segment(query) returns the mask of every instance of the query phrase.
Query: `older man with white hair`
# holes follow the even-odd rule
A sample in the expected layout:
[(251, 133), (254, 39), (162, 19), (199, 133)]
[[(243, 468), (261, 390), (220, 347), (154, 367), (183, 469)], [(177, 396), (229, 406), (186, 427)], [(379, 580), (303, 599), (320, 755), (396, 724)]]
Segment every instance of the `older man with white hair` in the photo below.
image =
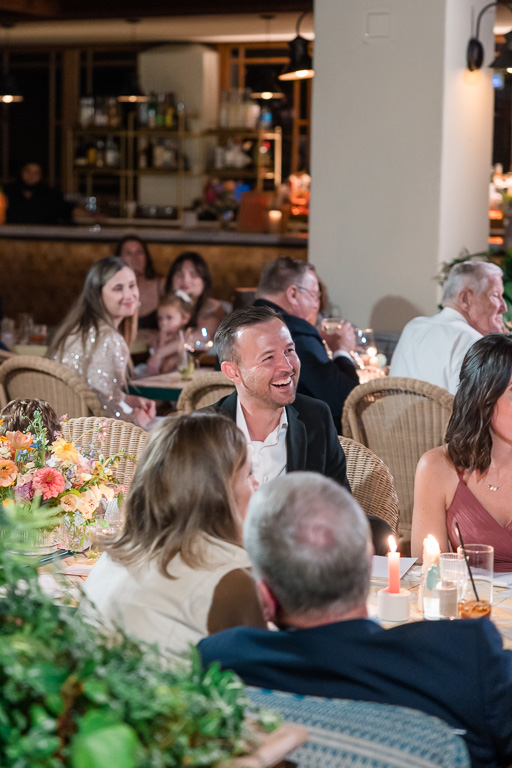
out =
[(493, 768), (512, 765), (512, 652), (503, 649), (500, 634), (489, 619), (457, 621), (414, 622), (386, 630), (368, 616), (367, 605), (370, 578), (371, 550), (368, 521), (354, 498), (339, 484), (318, 474), (296, 472), (262, 486), (252, 497), (244, 526), (244, 542), (251, 561), (265, 616), (279, 628), (275, 631), (244, 626), (226, 630), (203, 639), (198, 646), (204, 665), (217, 661), (224, 668), (232, 669), (249, 685), (307, 695), (370, 701), (411, 707), (441, 718), (464, 735), (474, 768)]
[(409, 377), (422, 380), (442, 387), (455, 395), (462, 362), (470, 346), (485, 335), (502, 331), (503, 315), (507, 308), (503, 298), (502, 270), (496, 264), (474, 259), (454, 265), (451, 270), (445, 285), (442, 301), (443, 308), (441, 312), (431, 317), (418, 317), (409, 322), (403, 330), (393, 356), (390, 371), (391, 376)]

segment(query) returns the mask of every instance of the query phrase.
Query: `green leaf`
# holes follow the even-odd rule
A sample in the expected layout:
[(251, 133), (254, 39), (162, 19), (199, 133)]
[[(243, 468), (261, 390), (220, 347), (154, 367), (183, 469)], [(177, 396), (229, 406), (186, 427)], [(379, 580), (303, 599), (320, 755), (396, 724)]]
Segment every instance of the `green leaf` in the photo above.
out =
[(126, 725), (120, 724), (90, 733), (82, 733), (75, 736), (71, 744), (71, 768), (122, 768), (135, 768), (136, 764), (135, 759), (136, 753), (139, 743), (134, 731)]

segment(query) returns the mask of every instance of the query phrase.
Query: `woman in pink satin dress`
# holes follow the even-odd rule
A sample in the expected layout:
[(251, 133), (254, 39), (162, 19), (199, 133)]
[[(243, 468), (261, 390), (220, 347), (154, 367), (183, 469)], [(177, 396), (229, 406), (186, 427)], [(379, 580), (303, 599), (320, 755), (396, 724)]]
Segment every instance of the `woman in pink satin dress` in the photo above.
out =
[(446, 445), (430, 450), (422, 456), (416, 470), (411, 549), (412, 555), (421, 557), (424, 538), (430, 533), (438, 540), (442, 551), (455, 550), (459, 544), (454, 522), (458, 522), (465, 543), (482, 543), (492, 545), (495, 551), (494, 570), (503, 572), (512, 571), (512, 334), (493, 333), (486, 336), (474, 343), (467, 353), (462, 366), (459, 384), (446, 434)]

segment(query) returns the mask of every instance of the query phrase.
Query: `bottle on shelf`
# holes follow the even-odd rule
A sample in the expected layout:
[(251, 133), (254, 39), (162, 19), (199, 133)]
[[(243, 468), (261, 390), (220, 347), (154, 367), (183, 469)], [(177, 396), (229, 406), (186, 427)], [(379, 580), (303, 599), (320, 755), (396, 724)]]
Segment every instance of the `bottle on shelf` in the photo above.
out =
[(82, 97), (80, 100), (80, 111), (79, 122), (81, 127), (86, 128), (94, 124), (94, 113), (95, 109), (93, 97)]
[(97, 168), (103, 168), (105, 165), (105, 142), (100, 138), (96, 143), (96, 160), (95, 164)]
[(149, 128), (156, 128), (156, 119), (158, 107), (158, 102), (156, 94), (153, 92), (151, 92), (148, 103), (148, 122), (147, 124)]
[(166, 110), (165, 112), (164, 123), (166, 128), (172, 130), (176, 128), (176, 105), (175, 94), (171, 92), (167, 94)]
[(105, 165), (110, 168), (115, 168), (119, 167), (120, 155), (118, 144), (116, 142), (112, 137), (108, 137), (105, 146)]

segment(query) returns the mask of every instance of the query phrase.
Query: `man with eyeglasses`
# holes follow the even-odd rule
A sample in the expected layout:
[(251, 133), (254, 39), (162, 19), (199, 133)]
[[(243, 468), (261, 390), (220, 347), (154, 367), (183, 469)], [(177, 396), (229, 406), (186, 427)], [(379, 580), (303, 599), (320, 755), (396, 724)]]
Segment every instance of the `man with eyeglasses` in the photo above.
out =
[(329, 336), (328, 343), (333, 353), (333, 360), (329, 358), (320, 333), (308, 318), (316, 317), (321, 297), (319, 284), (314, 267), (306, 262), (290, 257), (279, 257), (264, 267), (257, 290), (255, 306), (267, 306), (280, 313), (291, 334), (301, 365), (301, 370), (297, 392), (322, 400), (330, 407), (338, 434), (341, 434), (341, 415), (344, 402), (350, 391), (359, 383), (355, 365), (349, 353), (355, 346), (354, 332), (350, 323), (346, 323), (340, 333)]

